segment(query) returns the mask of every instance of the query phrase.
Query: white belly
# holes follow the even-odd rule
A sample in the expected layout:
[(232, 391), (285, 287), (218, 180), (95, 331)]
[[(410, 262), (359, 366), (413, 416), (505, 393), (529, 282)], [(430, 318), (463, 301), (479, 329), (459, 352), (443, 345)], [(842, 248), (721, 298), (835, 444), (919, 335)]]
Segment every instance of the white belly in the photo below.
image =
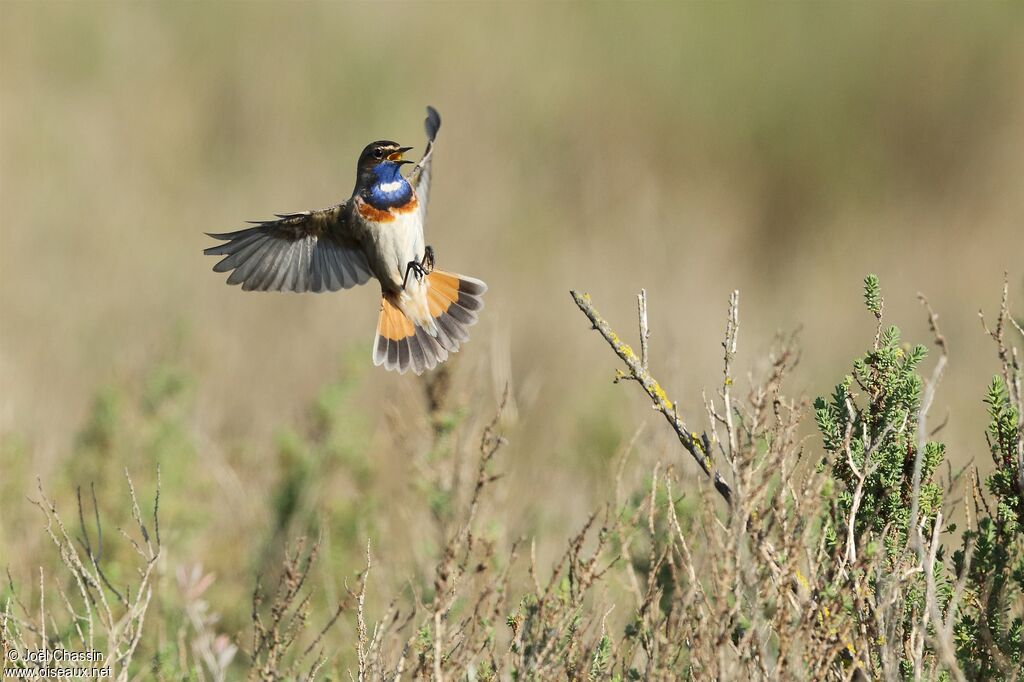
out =
[(372, 269), (384, 288), (396, 290), (401, 288), (408, 262), (421, 260), (424, 253), (424, 238), (420, 215), (415, 210), (407, 213), (398, 215), (391, 222), (368, 222), (366, 226), (370, 236), (369, 261)]

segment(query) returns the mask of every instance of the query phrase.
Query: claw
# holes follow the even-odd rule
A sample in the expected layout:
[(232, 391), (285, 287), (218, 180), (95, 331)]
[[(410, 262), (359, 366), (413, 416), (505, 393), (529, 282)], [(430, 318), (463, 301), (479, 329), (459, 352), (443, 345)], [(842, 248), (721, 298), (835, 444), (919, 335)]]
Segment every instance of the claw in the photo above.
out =
[(406, 271), (403, 280), (403, 290), (406, 286), (409, 278), (411, 272), (417, 281), (421, 281), (428, 273), (421, 263), (417, 261), (410, 261), (407, 265)]
[(404, 290), (407, 284), (411, 272), (417, 281), (421, 281), (430, 273), (434, 270), (435, 259), (434, 252), (431, 246), (426, 246), (424, 255), (420, 261), (411, 261), (407, 264), (402, 286)]

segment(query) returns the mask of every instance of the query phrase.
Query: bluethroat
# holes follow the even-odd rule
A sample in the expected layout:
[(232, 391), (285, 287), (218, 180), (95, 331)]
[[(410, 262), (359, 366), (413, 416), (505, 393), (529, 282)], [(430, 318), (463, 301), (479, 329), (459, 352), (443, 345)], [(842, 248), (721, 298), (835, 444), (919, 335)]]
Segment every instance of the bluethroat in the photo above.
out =
[(382, 298), (373, 353), (373, 364), (403, 373), (410, 369), (418, 375), (442, 363), (468, 339), (467, 328), (476, 322), (487, 286), (478, 279), (434, 269), (434, 251), (424, 240), (424, 227), (430, 187), (433, 149), (441, 118), (435, 109), (427, 106), (425, 153), (406, 179), (401, 172), (403, 165), (414, 163), (402, 157), (411, 149), (386, 140), (370, 143), (359, 156), (355, 187), (349, 199), (326, 209), (277, 215), (275, 220), (255, 222), (253, 227), (223, 234), (208, 234), (225, 242), (203, 250), (206, 255), (225, 256), (212, 268), (217, 272), (231, 272), (226, 283), (255, 291), (326, 292), (350, 288), (376, 278), (381, 286)]

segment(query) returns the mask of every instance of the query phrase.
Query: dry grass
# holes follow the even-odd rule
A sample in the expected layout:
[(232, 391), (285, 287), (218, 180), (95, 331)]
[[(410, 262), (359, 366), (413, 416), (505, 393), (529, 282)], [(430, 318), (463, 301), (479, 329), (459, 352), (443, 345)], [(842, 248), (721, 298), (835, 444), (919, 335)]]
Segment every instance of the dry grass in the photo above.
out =
[[(868, 656), (869, 637), (835, 614), (834, 595), (804, 597), (839, 579), (813, 574), (809, 563), (826, 556), (845, 565), (843, 586), (871, 583), (867, 548), (857, 545), (857, 520), (871, 504), (866, 476), (854, 518), (839, 533), (840, 550), (806, 550), (791, 590), (749, 582), (794, 579), (794, 560), (784, 549), (818, 533), (810, 519), (817, 495), (812, 475), (820, 450), (812, 419), (792, 420), (804, 402), (799, 396), (826, 395), (865, 346), (862, 321), (848, 309), (867, 270), (886, 282), (889, 319), (901, 320), (908, 339), (933, 336), (911, 292), (928, 291), (950, 353), (928, 421), (940, 431), (954, 471), (976, 464), (979, 492), (997, 464), (978, 433), (987, 419), (979, 379), (992, 373), (990, 344), (974, 312), (1011, 270), (1010, 293), (1019, 292), (1024, 40), (1012, 6), (787, 7), (662, 6), (0, 3), (0, 560), (14, 585), (3, 588), (21, 628), (41, 627), (36, 613), (44, 591), (47, 608), (62, 613), (61, 589), (82, 616), (73, 572), (39, 524), (37, 480), (71, 529), (79, 487), (96, 566), (78, 543), (82, 564), (99, 575), (115, 623), (136, 599), (143, 559), (116, 527), (143, 547), (124, 484), (126, 468), (149, 505), (161, 470), (161, 551), (148, 580), (153, 593), (129, 676), (233, 679), (263, 669), (271, 648), (253, 640), (252, 599), (257, 575), (262, 638), (292, 644), (273, 650), (279, 674), (306, 675), (326, 657), (319, 677), (395, 670), (454, 676), (531, 665), (583, 675), (668, 670), (663, 637), (691, 636), (705, 648), (721, 640), (727, 621), (700, 621), (736, 609), (737, 629), (704, 665), (727, 672), (750, 666), (737, 644), (769, 651), (768, 665), (796, 665), (848, 633), (854, 650), (830, 660)], [(354, 157), (369, 139), (419, 144), (424, 104), (443, 114), (428, 237), (445, 268), (481, 277), (491, 286), (473, 342), (428, 383), (367, 371), (377, 293), (369, 287), (330, 297), (247, 296), (225, 285), (202, 256), (203, 234), (274, 213), (326, 205), (349, 193)], [(632, 291), (649, 290), (650, 340), (636, 354), (670, 401), (652, 418), (648, 392), (612, 385), (617, 362), (564, 292), (583, 285), (621, 332), (634, 317)], [(698, 388), (723, 384), (722, 305), (736, 287), (743, 291), (743, 348), (726, 361), (732, 382), (708, 398)], [(777, 453), (754, 455), (739, 411), (762, 419), (753, 433), (795, 428), (783, 463)], [(765, 346), (778, 330), (802, 326), (800, 363), (785, 364), (785, 384)], [(486, 465), (490, 478), (476, 494), (482, 454), (478, 445), (508, 385), (502, 419), (494, 426), (507, 440)], [(959, 490), (946, 497), (943, 515), (980, 533), (973, 495)], [(782, 624), (784, 614), (806, 618), (790, 601), (812, 599), (817, 630)], [(789, 502), (760, 457), (777, 458), (800, 500)], [(702, 452), (733, 502), (705, 489)], [(923, 566), (934, 525), (926, 526), (910, 566)], [(565, 644), (536, 645), (554, 627), (571, 624)], [(301, 591), (279, 606), (316, 545)], [(70, 641), (73, 619), (45, 630)], [(976, 605), (990, 597), (964, 586), (963, 602)], [(741, 551), (733, 568), (702, 564)], [(917, 448), (917, 424), (899, 434)], [(102, 554), (97, 551), (96, 519), (105, 527)], [(866, 601), (857, 623), (876, 619)]]
[[(446, 504), (435, 503), (430, 523), (441, 539), (430, 568), (403, 577), (409, 589), (389, 593), (377, 572), (400, 575), (406, 569), (367, 544), (364, 560), (339, 599), (324, 596), (323, 571), (336, 574), (337, 566), (323, 564), (321, 540), (285, 551), (271, 591), (255, 578), (247, 649), (222, 633), (201, 596), (215, 581), (200, 570), (178, 578), (185, 597), (173, 605), (166, 593), (156, 626), (146, 617), (155, 593), (170, 589), (161, 577), (160, 492), (155, 492), (151, 526), (143, 519), (131, 478), (127, 476), (130, 513), (139, 535), (120, 532), (136, 556), (135, 578), (124, 584), (110, 578), (98, 510), (92, 532), (79, 496), (79, 536), (70, 535), (52, 502), (40, 490), (38, 506), (77, 598), (68, 598), (59, 577), (54, 583), (64, 609), (55, 609), (40, 576), (38, 610), (28, 609), (12, 580), (2, 620), (5, 648), (100, 648), (119, 679), (192, 675), (200, 679), (312, 679), (347, 674), (354, 679), (854, 679), (967, 679), (962, 664), (975, 661), (953, 634), (976, 620), (1000, 583), (999, 618), (1018, 618), (988, 625), (989, 642), (970, 643), (991, 654), (1001, 679), (1013, 679), (1024, 648), (1018, 633), (1020, 587), (991, 576), (1024, 560), (1024, 526), (1006, 526), (1010, 564), (975, 562), (977, 530), (993, 512), (973, 473), (974, 503), (955, 572), (948, 561), (959, 540), (944, 526), (943, 509), (917, 508), (932, 472), (913, 456), (903, 482), (914, 504), (908, 533), (889, 524), (879, 537), (862, 528), (863, 519), (882, 512), (861, 507), (888, 441), (904, 428), (923, 445), (930, 436), (926, 417), (948, 356), (935, 313), (927, 307), (937, 347), (944, 351), (924, 387), (919, 416), (882, 429), (864, 447), (861, 465), (849, 425), (833, 460), (800, 434), (800, 422), (810, 411), (806, 400), (787, 398), (784, 385), (798, 358), (794, 336), (780, 338), (763, 374), (740, 394), (734, 374), (738, 356), (739, 294), (730, 296), (720, 390), (705, 400), (707, 432), (688, 431), (673, 402), (649, 372), (646, 292), (639, 296), (641, 354), (637, 356), (595, 308), (589, 296), (573, 294), (580, 307), (628, 369), (615, 378), (636, 380), (666, 418), (681, 450), (654, 464), (640, 488), (626, 483), (642, 432), (621, 451), (614, 478), (615, 497), (591, 513), (550, 565), (537, 558), (535, 538), (499, 539), (484, 529), (503, 513), (492, 500), (502, 478), (507, 389), (494, 417), (479, 429), (475, 460), (455, 456), (451, 377), (444, 370), (424, 378), (424, 415), (434, 437), (425, 500), (443, 492)], [(993, 335), (1009, 391), (1007, 406), (1020, 410), (1020, 365), (1009, 332), (1020, 333), (1004, 297)], [(686, 495), (681, 474), (702, 469), (709, 480)], [(1003, 444), (1019, 454), (1024, 438), (1016, 421), (1011, 441)], [(874, 353), (884, 352), (880, 297)], [(1009, 497), (993, 489), (995, 501), (1024, 500), (1024, 485)], [(998, 464), (1018, 472), (1020, 456)], [(678, 452), (702, 455), (696, 466)], [(332, 426), (322, 424), (316, 437), (328, 436)], [(844, 489), (842, 465), (853, 473)], [(951, 492), (960, 476), (946, 480)]]

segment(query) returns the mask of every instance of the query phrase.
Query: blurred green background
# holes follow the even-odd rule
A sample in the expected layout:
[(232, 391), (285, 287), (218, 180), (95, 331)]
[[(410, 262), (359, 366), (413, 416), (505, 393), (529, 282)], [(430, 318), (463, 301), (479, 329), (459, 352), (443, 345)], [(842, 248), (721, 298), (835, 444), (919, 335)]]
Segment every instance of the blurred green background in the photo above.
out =
[[(374, 285), (334, 295), (253, 294), (228, 286), (200, 251), (212, 242), (202, 232), (231, 230), (272, 214), (326, 206), (350, 195), (357, 153), (372, 139), (387, 138), (422, 148), (425, 104), (442, 113), (427, 238), (443, 267), (488, 281), (487, 310), (453, 365), (458, 396), (480, 421), (489, 417), (506, 381), (514, 388), (504, 485), (508, 533), (531, 533), (560, 546), (565, 530), (610, 496), (612, 459), (640, 421), (655, 419), (635, 387), (610, 385), (615, 360), (571, 302), (569, 288), (585, 289), (619, 332), (635, 338), (635, 294), (644, 286), (650, 295), (651, 367), (696, 428), (703, 424), (699, 388), (718, 383), (728, 292), (741, 289), (739, 374), (761, 370), (774, 333), (802, 327), (802, 360), (792, 394), (825, 395), (874, 336), (873, 321), (860, 304), (861, 278), (874, 271), (882, 280), (887, 316), (913, 343), (930, 341), (916, 292), (928, 294), (950, 343), (951, 363), (933, 415), (952, 415), (944, 434), (953, 462), (986, 464), (982, 397), (996, 359), (976, 317), (980, 306), (994, 313), (1005, 269), (1019, 303), (1024, 245), (1024, 8), (1019, 4), (868, 4), (102, 3), (2, 2), (0, 6), (0, 463), (0, 555), (24, 576), (45, 547), (27, 496), (37, 476), (60, 494), (127, 466), (144, 479), (161, 460), (180, 562), (201, 561), (238, 580), (237, 594), (247, 594), (250, 574), (232, 562), (267, 542), (271, 502), (280, 509), (285, 481), (302, 479), (318, 514), (355, 501), (371, 487), (380, 494), (375, 531), (346, 516), (357, 560), (364, 535), (400, 534), (418, 509), (400, 504), (422, 474), (407, 458), (425, 421), (418, 378), (383, 373), (369, 365), (379, 292)], [(339, 488), (300, 441), (314, 407), (329, 412), (338, 437), (328, 455), (361, 463)], [(647, 429), (644, 462), (668, 461), (697, 474), (658, 425)]]

